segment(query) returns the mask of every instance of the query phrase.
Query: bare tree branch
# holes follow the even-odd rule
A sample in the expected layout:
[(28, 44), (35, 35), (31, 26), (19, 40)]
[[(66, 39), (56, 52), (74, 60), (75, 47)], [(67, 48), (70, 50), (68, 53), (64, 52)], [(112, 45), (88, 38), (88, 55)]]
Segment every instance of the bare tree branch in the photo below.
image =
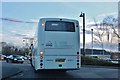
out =
[(97, 22), (94, 17), (94, 21), (96, 26), (97, 31), (96, 34), (94, 34), (97, 38), (94, 37), (94, 42), (96, 43), (101, 47), (102, 47), (103, 50), (103, 40), (104, 42), (103, 37), (105, 32), (104, 27), (104, 26), (100, 24), (99, 26)]
[(104, 24), (107, 24), (105, 25), (111, 27), (112, 31), (113, 29), (113, 34), (114, 34), (118, 37), (116, 38), (120, 38), (120, 36), (116, 30), (118, 27), (118, 19), (117, 19), (112, 16), (107, 16), (103, 21)]

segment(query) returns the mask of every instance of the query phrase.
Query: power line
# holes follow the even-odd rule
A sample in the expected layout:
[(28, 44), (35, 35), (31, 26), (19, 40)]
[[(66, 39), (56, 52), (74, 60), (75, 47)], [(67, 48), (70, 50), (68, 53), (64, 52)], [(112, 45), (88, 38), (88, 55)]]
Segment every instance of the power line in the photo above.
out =
[(38, 22), (28, 21), (24, 21), (16, 19), (10, 18), (0, 18), (1, 20), (14, 22), (21, 23), (36, 23)]

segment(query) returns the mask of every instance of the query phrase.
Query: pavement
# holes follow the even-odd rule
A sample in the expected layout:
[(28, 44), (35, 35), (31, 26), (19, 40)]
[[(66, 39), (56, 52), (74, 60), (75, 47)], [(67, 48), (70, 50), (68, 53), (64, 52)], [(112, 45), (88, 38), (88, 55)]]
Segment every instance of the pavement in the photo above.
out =
[(92, 68), (90, 67), (95, 68), (108, 68), (111, 69), (109, 68), (114, 69), (120, 69), (120, 67), (118, 66), (103, 66), (91, 65), (81, 65), (81, 67), (87, 67)]
[(80, 70), (72, 70), (65, 72), (67, 73), (62, 73), (48, 72), (44, 72), (34, 73), (34, 70), (29, 63), (29, 62), (27, 59), (23, 64), (11, 63), (1, 62), (3, 63), (2, 66), (2, 73), (3, 71), (2, 76), (3, 76), (2, 80), (16, 79), (15, 80), (17, 79), (15, 78), (19, 79), (18, 78), (21, 80), (25, 79), (29, 79), (40, 78), (38, 79), (48, 78), (48, 80), (49, 80), (50, 77), (50, 80), (54, 80), (51, 78), (55, 78), (55, 80), (64, 80), (64, 78), (68, 80), (70, 79), (71, 80), (80, 80), (82, 77), (82, 80), (88, 80), (90, 77), (90, 80), (97, 80), (95, 79), (104, 80), (118, 80), (118, 77), (120, 77), (119, 75), (119, 71), (118, 73), (119, 69), (118, 68), (101, 66), (84, 65), (81, 66)]
[(18, 74), (22, 72), (19, 68), (13, 66), (9, 66), (12, 64), (8, 64), (8, 66), (6, 66), (2, 65), (2, 79), (0, 80), (4, 80), (10, 78), (10, 77)]

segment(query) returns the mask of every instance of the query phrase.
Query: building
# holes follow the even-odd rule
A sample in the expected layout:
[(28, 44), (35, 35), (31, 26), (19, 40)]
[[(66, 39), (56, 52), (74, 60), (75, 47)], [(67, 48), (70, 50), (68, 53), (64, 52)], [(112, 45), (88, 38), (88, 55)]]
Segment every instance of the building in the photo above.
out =
[[(110, 59), (111, 58), (113, 60), (120, 60), (120, 52), (110, 52), (105, 50), (93, 49), (93, 53), (92, 54), (92, 49), (85, 49), (85, 54), (86, 56), (90, 56), (94, 58), (105, 59)], [(81, 54), (83, 54), (83, 49), (81, 49)]]
[(120, 60), (120, 52), (112, 52), (111, 55), (111, 59), (114, 60)]
[[(86, 56), (90, 56), (96, 58), (102, 59), (111, 58), (111, 53), (104, 50), (95, 49), (94, 48), (92, 53), (92, 49), (85, 49), (85, 54)], [(81, 55), (83, 53), (83, 49), (81, 49)]]

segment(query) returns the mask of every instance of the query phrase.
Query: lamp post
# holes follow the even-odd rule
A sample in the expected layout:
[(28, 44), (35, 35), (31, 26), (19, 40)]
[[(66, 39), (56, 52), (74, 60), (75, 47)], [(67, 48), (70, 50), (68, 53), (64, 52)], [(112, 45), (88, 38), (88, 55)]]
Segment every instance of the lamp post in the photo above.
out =
[(91, 29), (92, 35), (92, 58), (93, 56), (93, 29)]
[(23, 46), (25, 47), (26, 42), (27, 41), (23, 39), (22, 42), (23, 40)]
[(118, 51), (120, 51), (120, 43), (118, 41)]
[(85, 13), (82, 13), (82, 11), (79, 17), (83, 17), (83, 54), (85, 57)]

